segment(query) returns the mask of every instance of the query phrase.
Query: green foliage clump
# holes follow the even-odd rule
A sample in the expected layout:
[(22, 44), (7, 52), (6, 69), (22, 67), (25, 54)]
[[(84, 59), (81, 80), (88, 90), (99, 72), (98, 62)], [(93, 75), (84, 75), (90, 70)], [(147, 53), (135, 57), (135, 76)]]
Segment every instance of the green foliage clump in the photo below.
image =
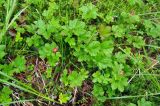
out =
[[(159, 12), (160, 8), (160, 0), (128, 0), (124, 1), (116, 0), (92, 0), (94, 1), (86, 0), (32, 0), (1, 0), (0, 3), (0, 81), (0, 105), (9, 103), (16, 101), (27, 101), (34, 105), (44, 105), (44, 103), (50, 105), (87, 105), (104, 106), (108, 105), (119, 106), (146, 106), (159, 105), (160, 103), (159, 94), (160, 88), (158, 75), (159, 77), (160, 37), (160, 16)], [(11, 95), (14, 90), (18, 96), (18, 97)], [(36, 101), (31, 99), (36, 98)]]
[(0, 103), (4, 103), (7, 102), (5, 103), (12, 102), (12, 98), (11, 100), (10, 95), (12, 94), (12, 90), (8, 87), (3, 87), (2, 91), (1, 89), (0, 99)]

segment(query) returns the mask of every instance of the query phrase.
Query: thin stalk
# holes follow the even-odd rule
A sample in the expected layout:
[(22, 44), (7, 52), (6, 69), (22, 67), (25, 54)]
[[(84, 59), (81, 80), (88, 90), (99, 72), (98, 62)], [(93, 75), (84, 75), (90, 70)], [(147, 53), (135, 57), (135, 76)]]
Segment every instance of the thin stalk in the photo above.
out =
[(11, 77), (4, 73), (0, 71), (0, 74), (6, 77), (7, 78), (8, 78), (16, 82), (22, 86), (34, 92), (39, 93), (39, 92), (35, 90), (32, 88), (31, 88), (25, 84), (24, 84), (21, 82)]
[(17, 1), (18, 0), (7, 0), (7, 5), (8, 3), (7, 8), (7, 12), (5, 24), (7, 30), (7, 27), (9, 23), (9, 21), (12, 15), (16, 5)]
[(58, 102), (48, 97), (47, 97), (44, 95), (40, 93), (32, 88), (31, 88), (25, 84), (15, 79), (0, 71), (0, 74), (16, 82), (21, 85), (21, 86), (14, 84), (2, 79), (0, 79), (0, 82), (5, 83), (7, 84), (15, 87), (25, 91), (27, 92), (35, 95), (45, 99), (49, 101), (51, 101), (57, 103), (58, 103)]
[(24, 91), (32, 94), (42, 98), (48, 101), (53, 101), (51, 102), (60, 103), (56, 101), (48, 97), (47, 97), (44, 95), (40, 93), (36, 93), (32, 91), (22, 87), (13, 83), (11, 83), (5, 80), (1, 79), (0, 78), (0, 82), (14, 87)]
[(141, 14), (137, 14), (141, 16), (142, 15), (149, 15), (156, 14), (160, 14), (160, 11), (156, 12), (153, 12)]
[(13, 23), (14, 21), (15, 23), (15, 20), (19, 17), (22, 12), (24, 12), (24, 10), (29, 6), (27, 6), (16, 14), (13, 18), (9, 24), (9, 22), (13, 13), (14, 9), (16, 6), (16, 4), (17, 0), (12, 0), (14, 1), (10, 0), (7, 0), (8, 5), (7, 6), (6, 11), (7, 9), (6, 16), (5, 24), (0, 34), (0, 42), (1, 42), (3, 37), (7, 31), (11, 26)]
[(28, 102), (37, 101), (36, 99), (30, 99), (28, 100), (22, 100), (10, 102), (2, 103), (0, 103), (0, 105), (8, 105), (18, 103)]
[[(147, 78), (151, 79), (152, 82), (154, 86), (158, 88), (158, 92), (160, 90), (160, 86), (158, 80), (155, 76), (147, 76)], [(146, 57), (149, 57), (147, 52), (145, 48), (143, 46), (143, 50)], [(146, 72), (148, 73), (146, 74), (151, 74), (147, 71), (151, 68), (143, 70)], [(148, 62), (149, 60), (149, 58), (145, 58), (147, 59)]]
[(124, 99), (137, 98), (142, 97), (155, 96), (160, 95), (160, 93), (152, 93), (154, 94), (141, 95), (129, 96), (123, 96), (117, 97), (113, 97), (105, 98), (108, 100), (123, 99)]

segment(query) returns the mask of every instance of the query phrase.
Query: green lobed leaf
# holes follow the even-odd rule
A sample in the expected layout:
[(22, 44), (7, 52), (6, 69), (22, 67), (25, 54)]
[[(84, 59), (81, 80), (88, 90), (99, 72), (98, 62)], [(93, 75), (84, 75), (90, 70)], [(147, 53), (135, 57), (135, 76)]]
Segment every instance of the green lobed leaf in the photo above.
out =
[(96, 18), (98, 14), (97, 12), (98, 10), (95, 5), (91, 4), (93, 3), (89, 3), (85, 6), (83, 6), (79, 8), (80, 12), (82, 12), (82, 18), (87, 20), (90, 19), (96, 19)]
[[(0, 91), (0, 103), (5, 103), (12, 102), (12, 98), (9, 96), (12, 94), (12, 90), (8, 87), (7, 86), (3, 87), (2, 91)], [(8, 104), (8, 106), (9, 106), (9, 105)]]

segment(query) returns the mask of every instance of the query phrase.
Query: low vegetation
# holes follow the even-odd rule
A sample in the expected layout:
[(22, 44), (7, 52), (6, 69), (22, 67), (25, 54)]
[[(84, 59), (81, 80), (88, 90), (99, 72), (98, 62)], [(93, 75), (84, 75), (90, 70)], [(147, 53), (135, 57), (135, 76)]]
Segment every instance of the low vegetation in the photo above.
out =
[(32, 106), (156, 106), (160, 105), (160, 63), (159, 65), (160, 57), (160, 0), (0, 0), (0, 105), (8, 106), (11, 105), (18, 106), (23, 105)]

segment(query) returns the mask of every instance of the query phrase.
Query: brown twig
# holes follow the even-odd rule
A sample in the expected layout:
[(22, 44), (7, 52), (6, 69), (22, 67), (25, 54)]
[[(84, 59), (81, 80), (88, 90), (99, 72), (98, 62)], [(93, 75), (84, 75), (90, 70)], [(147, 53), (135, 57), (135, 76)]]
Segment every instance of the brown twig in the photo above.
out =
[(72, 105), (74, 106), (75, 104), (77, 92), (78, 91), (76, 86), (74, 90), (74, 95), (72, 99)]

